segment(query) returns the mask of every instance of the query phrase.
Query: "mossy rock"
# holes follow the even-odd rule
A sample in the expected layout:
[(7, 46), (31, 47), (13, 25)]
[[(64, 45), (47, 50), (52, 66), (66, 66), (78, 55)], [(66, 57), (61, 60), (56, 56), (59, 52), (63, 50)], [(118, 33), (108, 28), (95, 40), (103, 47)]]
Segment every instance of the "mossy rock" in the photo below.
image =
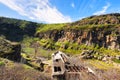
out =
[(0, 37), (0, 57), (7, 58), (15, 61), (19, 61), (20, 60), (21, 46), (19, 43), (11, 42), (5, 39)]

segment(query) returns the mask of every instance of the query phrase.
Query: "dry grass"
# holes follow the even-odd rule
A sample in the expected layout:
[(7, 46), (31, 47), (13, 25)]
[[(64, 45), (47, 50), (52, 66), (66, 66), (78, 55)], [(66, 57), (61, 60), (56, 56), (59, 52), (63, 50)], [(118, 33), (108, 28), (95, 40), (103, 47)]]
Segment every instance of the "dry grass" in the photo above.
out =
[[(95, 74), (94, 75), (90, 73), (88, 73), (83, 70), (81, 71), (79, 80), (120, 80), (120, 68), (117, 67), (112, 64), (108, 63), (110, 64), (101, 61), (95, 60), (85, 60), (77, 58), (74, 58), (73, 56), (72, 63), (78, 64), (76, 65), (81, 65), (82, 66), (91, 68), (94, 72)], [(72, 79), (72, 78), (71, 76), (70, 80), (74, 80), (76, 79)]]
[[(72, 57), (71, 61), (72, 63), (86, 67), (90, 67), (95, 73), (95, 75), (94, 75), (83, 70), (82, 70), (80, 74), (70, 76), (69, 74), (66, 74), (66, 77), (68, 77), (67, 80), (120, 80), (120, 68), (116, 68), (112, 65), (99, 61), (93, 60), (79, 60), (81, 59), (74, 57), (76, 58)], [(18, 63), (14, 63), (10, 62), (13, 64), (9, 64), (1, 65), (0, 68), (0, 80), (52, 80), (51, 78), (51, 74), (49, 73), (43, 73), (30, 67), (29, 66)], [(11, 66), (13, 67), (8, 67)]]
[(26, 70), (26, 66), (25, 68), (22, 64), (17, 64), (12, 68), (6, 67), (3, 65), (4, 66), (0, 66), (0, 80), (51, 80), (51, 76), (50, 75), (46, 73), (47, 74), (43, 73), (42, 73), (36, 70), (28, 68)]

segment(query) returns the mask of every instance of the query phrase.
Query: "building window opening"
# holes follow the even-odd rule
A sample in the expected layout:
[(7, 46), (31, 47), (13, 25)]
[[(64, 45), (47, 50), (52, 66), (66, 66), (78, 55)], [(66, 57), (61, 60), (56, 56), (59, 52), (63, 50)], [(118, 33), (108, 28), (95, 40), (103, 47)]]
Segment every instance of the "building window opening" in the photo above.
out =
[(60, 72), (61, 70), (61, 68), (59, 67), (54, 67), (54, 72)]

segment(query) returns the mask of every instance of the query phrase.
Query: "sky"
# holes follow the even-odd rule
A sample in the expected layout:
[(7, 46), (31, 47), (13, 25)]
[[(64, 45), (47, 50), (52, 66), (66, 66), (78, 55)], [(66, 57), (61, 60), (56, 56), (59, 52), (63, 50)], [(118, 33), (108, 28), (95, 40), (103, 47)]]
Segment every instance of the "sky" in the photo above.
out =
[(0, 16), (13, 18), (25, 20), (41, 23), (62, 23), (73, 22), (81, 19), (87, 17), (94, 15), (99, 15), (111, 13), (120, 13), (120, 0), (0, 0)]

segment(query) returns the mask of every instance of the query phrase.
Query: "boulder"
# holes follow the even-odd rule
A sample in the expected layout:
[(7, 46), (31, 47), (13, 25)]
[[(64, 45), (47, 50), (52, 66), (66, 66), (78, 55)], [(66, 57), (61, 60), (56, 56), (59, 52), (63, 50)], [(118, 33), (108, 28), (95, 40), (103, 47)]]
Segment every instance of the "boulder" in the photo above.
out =
[(14, 61), (19, 61), (21, 57), (20, 55), (21, 51), (21, 45), (18, 43), (9, 41), (5, 39), (0, 37), (0, 57), (6, 58)]

